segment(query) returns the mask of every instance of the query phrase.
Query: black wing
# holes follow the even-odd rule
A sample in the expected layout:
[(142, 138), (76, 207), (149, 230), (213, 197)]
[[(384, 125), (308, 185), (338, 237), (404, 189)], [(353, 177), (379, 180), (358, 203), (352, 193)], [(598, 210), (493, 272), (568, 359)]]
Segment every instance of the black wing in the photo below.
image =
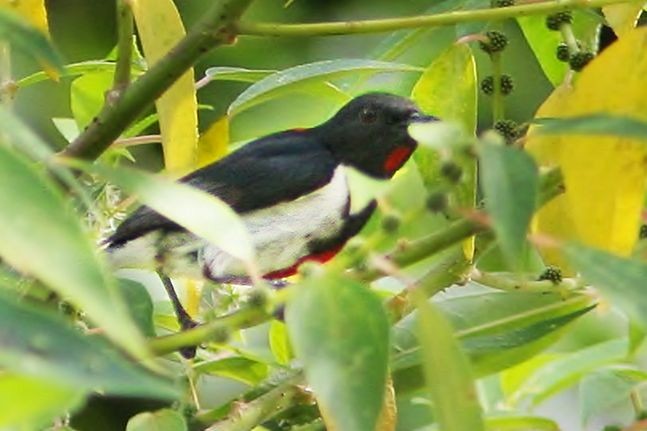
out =
[[(292, 200), (316, 190), (329, 182), (337, 165), (330, 152), (307, 132), (287, 131), (268, 136), (248, 144), (219, 161), (196, 171), (184, 177), (180, 181), (217, 196), (239, 213), (243, 213), (267, 207), (278, 203)], [(111, 246), (117, 246), (155, 230), (175, 231), (183, 228), (147, 207), (143, 205), (127, 218), (106, 242)]]

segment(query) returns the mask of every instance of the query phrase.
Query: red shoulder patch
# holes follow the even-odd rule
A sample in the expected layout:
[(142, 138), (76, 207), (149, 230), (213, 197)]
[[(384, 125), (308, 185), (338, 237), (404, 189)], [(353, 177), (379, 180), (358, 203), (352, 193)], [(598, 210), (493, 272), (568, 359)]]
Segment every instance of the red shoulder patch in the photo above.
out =
[(413, 150), (412, 148), (404, 146), (399, 146), (394, 149), (387, 157), (384, 163), (384, 168), (386, 172), (391, 173), (395, 172), (398, 169), (404, 164), (411, 154)]

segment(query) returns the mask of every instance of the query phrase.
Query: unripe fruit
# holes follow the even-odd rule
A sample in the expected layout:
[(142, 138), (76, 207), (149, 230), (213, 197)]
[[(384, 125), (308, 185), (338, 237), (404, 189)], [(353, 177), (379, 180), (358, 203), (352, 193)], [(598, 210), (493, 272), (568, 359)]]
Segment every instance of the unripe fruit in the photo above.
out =
[(507, 36), (501, 32), (492, 30), (485, 33), (487, 41), (481, 41), (479, 44), (480, 48), (487, 53), (493, 53), (503, 51), (507, 45), (508, 41)]
[(571, 24), (573, 19), (572, 14), (570, 11), (557, 12), (559, 13), (552, 14), (546, 17), (546, 25), (549, 30), (559, 31), (562, 24)]

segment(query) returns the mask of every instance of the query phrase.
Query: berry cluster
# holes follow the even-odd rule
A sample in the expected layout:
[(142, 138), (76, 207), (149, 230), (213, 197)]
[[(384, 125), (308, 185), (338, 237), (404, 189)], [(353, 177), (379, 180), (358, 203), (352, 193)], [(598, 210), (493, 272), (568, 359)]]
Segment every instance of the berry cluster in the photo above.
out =
[(493, 126), (493, 129), (499, 133), (505, 140), (507, 144), (512, 144), (519, 136), (518, 125), (515, 121), (508, 119), (498, 120)]
[[(511, 76), (506, 74), (502, 74), (500, 78), (500, 88), (501, 94), (506, 95), (510, 94), (514, 89), (514, 82)], [(494, 79), (492, 76), (488, 76), (480, 82), (481, 89), (485, 94), (489, 95), (493, 94), (494, 90)]]
[(569, 11), (563, 11), (547, 16), (546, 21), (546, 25), (550, 30), (559, 31), (563, 24), (571, 24), (573, 20), (572, 13)]
[(479, 43), (481, 49), (485, 52), (490, 54), (502, 51), (504, 50), (508, 43), (508, 39), (506, 35), (498, 31), (492, 30), (485, 33), (486, 40)]
[(549, 266), (539, 275), (538, 280), (548, 280), (555, 284), (559, 284), (562, 280), (562, 273), (560, 269), (554, 266)]
[(499, 8), (513, 6), (515, 5), (515, 0), (492, 0), (491, 3), (491, 7), (495, 7)]

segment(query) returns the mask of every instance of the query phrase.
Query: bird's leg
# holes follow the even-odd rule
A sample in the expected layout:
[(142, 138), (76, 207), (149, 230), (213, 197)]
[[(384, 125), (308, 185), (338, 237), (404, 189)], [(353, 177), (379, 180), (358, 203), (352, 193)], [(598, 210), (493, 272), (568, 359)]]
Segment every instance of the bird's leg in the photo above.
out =
[[(192, 319), (181, 303), (178, 297), (170, 278), (161, 272), (158, 272), (158, 276), (162, 282), (170, 300), (173, 306), (174, 310), (182, 331), (193, 328), (199, 324)], [(191, 359), (195, 357), (197, 346), (182, 347), (179, 351), (184, 358)]]

